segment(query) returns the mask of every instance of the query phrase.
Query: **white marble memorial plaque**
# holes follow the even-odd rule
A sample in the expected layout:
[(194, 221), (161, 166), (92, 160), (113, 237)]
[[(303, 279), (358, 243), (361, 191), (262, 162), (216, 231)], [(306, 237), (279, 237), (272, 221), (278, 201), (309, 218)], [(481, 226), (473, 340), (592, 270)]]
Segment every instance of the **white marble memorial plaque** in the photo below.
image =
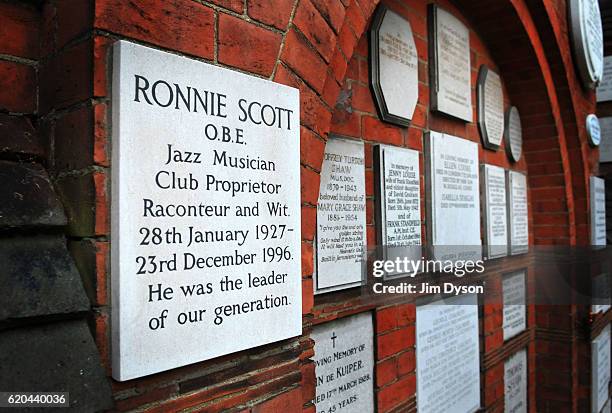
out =
[(479, 330), (477, 296), (473, 294), (454, 297), (424, 305), (417, 306), (416, 315), (417, 412), (422, 413), (436, 413), (443, 412), (470, 413), (480, 409), (480, 399)]
[(604, 102), (612, 100), (612, 55), (604, 57), (604, 66), (602, 79), (596, 90), (597, 102)]
[(513, 162), (517, 162), (520, 160), (522, 153), (522, 128), (520, 115), (518, 110), (514, 105), (506, 111), (505, 120), (505, 135), (506, 149), (508, 156)]
[(480, 216), (478, 144), (458, 137), (431, 131), (425, 139), (426, 147), (427, 205), (429, 239), (434, 247), (434, 254), (437, 259), (452, 259), (459, 254), (464, 258), (479, 259), (481, 246), (480, 229)]
[(590, 202), (591, 234), (591, 244), (597, 246), (605, 246), (607, 243), (606, 238), (606, 217), (605, 182), (602, 178), (591, 176), (590, 179)]
[(517, 335), (526, 329), (526, 274), (525, 270), (520, 270), (503, 276), (502, 281), (503, 317), (502, 325), (503, 327), (503, 339), (507, 340)]
[(601, 80), (603, 76), (604, 64), (604, 44), (602, 24), (598, 0), (569, 0), (570, 24), (574, 54), (579, 73), (585, 85), (594, 89)]
[(317, 208), (316, 276), (316, 293), (348, 288), (362, 284), (365, 268), (366, 228), (366, 216), (364, 146), (363, 142), (331, 137), (326, 144), (321, 174), (319, 198)]
[(482, 198), (484, 214), (483, 213), (485, 244), (487, 248), (487, 257), (494, 258), (507, 255), (507, 203), (505, 177), (505, 170), (501, 167), (485, 164), (482, 166), (483, 194)]
[(595, 114), (589, 114), (586, 118), (586, 125), (587, 135), (589, 142), (590, 146), (596, 147), (600, 145), (601, 139), (601, 129), (599, 120)]
[(608, 385), (611, 377), (610, 372), (611, 367), (610, 358), (610, 324), (591, 342), (591, 403), (592, 407), (591, 411), (594, 413), (599, 413), (603, 408), (609, 397)]
[(504, 413), (527, 413), (527, 379), (528, 375), (527, 362), (527, 351), (523, 349), (508, 358), (504, 363)]
[(344, 412), (349, 413), (358, 412), (362, 413), (374, 412), (374, 373), (373, 327), (372, 316), (369, 312), (322, 324), (314, 327), (311, 336), (315, 343), (314, 350), (315, 371), (316, 377), (316, 396), (314, 402), (317, 412), (325, 413), (332, 412), (337, 413)]
[(370, 30), (371, 67), (370, 76), (376, 103), (382, 120), (403, 126), (407, 126), (412, 118), (418, 99), (418, 55), (410, 23), (401, 16), (384, 6), (379, 6)]
[(421, 259), (421, 249), (415, 246), (421, 245), (421, 212), (419, 152), (413, 150), (378, 144), (375, 148), (374, 162), (378, 180), (376, 187), (377, 193), (377, 222), (381, 223), (377, 227), (379, 244), (383, 254), (382, 259), (387, 260), (393, 260), (400, 258)]
[(112, 237), (112, 332), (113, 378), (127, 380), (296, 336), (301, 334), (300, 138), (298, 90), (265, 80), (124, 41), (115, 43), (113, 60)]
[(430, 20), (429, 44), (430, 48), (430, 76), (432, 109), (439, 111), (469, 122), (473, 121), (473, 113), (471, 93), (471, 78), (469, 30), (459, 19), (449, 12), (433, 4), (429, 8)]
[(529, 236), (528, 229), (528, 215), (527, 192), (527, 184), (526, 175), (522, 173), (514, 171), (507, 171), (508, 212), (509, 226), (509, 245), (511, 254), (518, 254), (526, 252), (528, 249)]
[(601, 141), (599, 147), (599, 162), (601, 163), (612, 162), (612, 117), (603, 117), (599, 119), (601, 134)]
[(477, 90), (478, 102), (478, 124), (484, 147), (490, 149), (497, 150), (501, 143), (504, 133), (504, 106), (502, 85), (500, 76), (485, 65), (481, 65), (479, 73)]

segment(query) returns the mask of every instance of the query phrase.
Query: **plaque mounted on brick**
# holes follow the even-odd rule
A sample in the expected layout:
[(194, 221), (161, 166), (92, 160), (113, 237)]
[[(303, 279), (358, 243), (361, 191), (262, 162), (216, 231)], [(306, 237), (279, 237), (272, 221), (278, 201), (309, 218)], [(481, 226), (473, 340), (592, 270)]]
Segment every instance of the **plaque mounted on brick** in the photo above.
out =
[(414, 150), (384, 145), (377, 145), (374, 149), (374, 161), (376, 204), (377, 242), (381, 251), (381, 259), (388, 260), (402, 259), (406, 257), (415, 260), (421, 258), (421, 226), (421, 210), (419, 152)]
[(604, 66), (602, 79), (596, 90), (597, 102), (603, 102), (612, 101), (612, 56), (605, 56), (604, 61)]
[(524, 253), (528, 251), (529, 236), (528, 227), (527, 181), (525, 174), (511, 170), (507, 172), (508, 213), (508, 220), (509, 226), (508, 233), (509, 239), (508, 244), (512, 255)]
[(366, 229), (366, 211), (364, 146), (363, 142), (335, 137), (331, 136), (326, 143), (321, 174), (319, 197), (317, 208), (316, 257), (315, 280), (315, 293), (320, 293), (353, 287), (361, 285), (365, 275)]
[(469, 122), (473, 121), (473, 113), (471, 89), (471, 76), (469, 30), (463, 22), (446, 10), (434, 4), (430, 4), (428, 9), (429, 17), (429, 68), (431, 103), (432, 109)]
[(603, 76), (604, 64), (604, 43), (602, 23), (599, 4), (598, 0), (569, 0), (569, 23), (574, 56), (578, 71), (585, 86), (591, 88), (595, 88), (599, 83)]
[(317, 412), (374, 412), (374, 332), (372, 315), (368, 312), (317, 325), (313, 329), (311, 337), (314, 341), (314, 355), (316, 382), (316, 395), (313, 401)]
[(528, 374), (527, 351), (523, 349), (509, 357), (504, 363), (504, 412), (527, 412), (527, 388)]
[(526, 269), (525, 269), (506, 274), (502, 278), (503, 322), (502, 321), (503, 331), (503, 339), (507, 340), (517, 335), (526, 329), (527, 324), (526, 305)]
[(428, 220), (428, 238), (433, 246), (434, 255), (439, 259), (447, 259), (452, 260), (460, 255), (478, 260), (481, 256), (480, 219), (480, 192), (478, 154), (478, 144), (452, 135), (431, 131), (425, 136), (426, 176), (426, 208)]
[(380, 4), (372, 21), (370, 32), (370, 82), (380, 118), (384, 121), (402, 126), (409, 126), (418, 100), (418, 56), (410, 23), (405, 19), (385, 6)]
[(522, 153), (522, 128), (520, 116), (518, 109), (514, 106), (511, 106), (506, 112), (504, 134), (507, 154), (511, 161), (516, 162), (520, 160)]
[(594, 114), (589, 114), (586, 118), (586, 127), (587, 135), (589, 143), (592, 147), (596, 147), (600, 145), (601, 139), (602, 138), (601, 131), (600, 123), (598, 117)]
[(495, 258), (507, 255), (507, 203), (505, 179), (505, 170), (498, 166), (483, 164), (481, 167), (482, 189), (483, 216), (484, 236), (487, 258)]
[(500, 76), (485, 65), (481, 65), (480, 67), (477, 85), (478, 125), (484, 147), (492, 150), (496, 150), (500, 147), (504, 132), (504, 106), (502, 85)]
[(605, 182), (602, 178), (591, 176), (590, 179), (590, 201), (591, 237), (591, 244), (595, 246), (605, 246), (607, 243), (606, 228), (606, 210), (605, 187)]
[(296, 336), (301, 335), (301, 261), (299, 92), (294, 88), (125, 41), (114, 44), (112, 112), (112, 306), (113, 378), (122, 381), (186, 365)]
[(601, 134), (601, 140), (599, 148), (599, 162), (602, 163), (612, 162), (612, 117), (603, 117), (599, 119)]
[(467, 413), (474, 412), (480, 408), (480, 377), (478, 299), (476, 294), (461, 295), (422, 305), (416, 305), (416, 346), (417, 412), (422, 413), (456, 412)]
[(610, 372), (611, 367), (610, 356), (610, 325), (607, 325), (595, 339), (591, 343), (591, 409), (592, 413), (599, 413), (607, 402), (609, 397), (609, 382), (611, 377)]

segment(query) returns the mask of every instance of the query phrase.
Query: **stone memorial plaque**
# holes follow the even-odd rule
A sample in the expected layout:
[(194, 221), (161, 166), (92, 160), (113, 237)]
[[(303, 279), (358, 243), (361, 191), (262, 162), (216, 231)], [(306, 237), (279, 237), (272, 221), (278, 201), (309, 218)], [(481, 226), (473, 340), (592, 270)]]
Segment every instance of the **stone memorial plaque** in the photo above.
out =
[(376, 175), (375, 186), (377, 203), (376, 207), (377, 221), (377, 239), (382, 251), (382, 260), (394, 260), (398, 258), (421, 259), (421, 250), (417, 246), (421, 246), (421, 212), (419, 152), (414, 150), (384, 145), (376, 145), (374, 155), (374, 167)]
[(478, 105), (478, 125), (484, 147), (493, 150), (497, 150), (501, 144), (504, 133), (504, 106), (502, 85), (500, 76), (485, 65), (481, 65), (479, 72), (477, 89)]
[(520, 160), (522, 153), (522, 128), (521, 121), (518, 109), (514, 105), (506, 111), (505, 120), (505, 135), (506, 149), (508, 156), (513, 162), (517, 162)]
[(612, 56), (606, 56), (604, 59), (604, 67), (603, 72), (602, 79), (596, 90), (597, 102), (604, 102), (612, 100)]
[(502, 324), (503, 328), (503, 339), (507, 340), (517, 335), (526, 329), (526, 270), (520, 270), (518, 271), (504, 275), (502, 279), (503, 318)]
[(369, 312), (356, 315), (323, 324), (314, 327), (311, 337), (314, 341), (314, 356), (316, 380), (316, 396), (314, 402), (317, 412), (345, 412), (349, 413), (358, 412), (374, 412), (374, 372), (373, 327), (372, 316)]
[(604, 47), (602, 23), (598, 0), (569, 0), (570, 25), (573, 50), (578, 70), (584, 84), (590, 88), (595, 88), (601, 80), (603, 76), (604, 64)]
[(483, 206), (484, 230), (485, 243), (487, 250), (487, 255), (490, 259), (507, 255), (507, 203), (505, 179), (505, 170), (500, 167), (491, 165), (483, 164), (481, 173), (483, 185), (483, 194), (482, 198)]
[(612, 304), (610, 295), (611, 291), (610, 277), (609, 273), (605, 272), (593, 277), (591, 285), (592, 290), (591, 295), (594, 304), (591, 305), (591, 313), (605, 313), (610, 309)]
[(511, 254), (520, 254), (528, 251), (529, 236), (528, 229), (528, 215), (527, 192), (527, 184), (526, 175), (522, 173), (514, 171), (507, 171), (508, 212), (509, 226), (509, 240), (508, 242)]
[(511, 413), (525, 413), (528, 411), (527, 406), (527, 379), (528, 375), (527, 362), (527, 351), (523, 349), (508, 358), (504, 363), (504, 412)]
[(590, 201), (591, 234), (591, 244), (597, 246), (604, 246), (607, 244), (606, 235), (606, 217), (605, 182), (602, 178), (591, 176), (590, 179)]
[(612, 117), (603, 117), (599, 119), (601, 134), (601, 141), (599, 147), (599, 156), (600, 154), (599, 162), (601, 163), (612, 162)]
[(418, 305), (416, 311), (416, 346), (417, 412), (422, 413), (437, 413), (442, 412), (467, 413), (477, 411), (480, 407), (480, 376), (478, 308), (476, 294), (468, 294), (454, 297), (424, 305)]
[(611, 413), (612, 409), (610, 400), (609, 398), (602, 409), (601, 413)]
[(478, 144), (458, 137), (431, 131), (425, 139), (427, 189), (426, 193), (428, 221), (429, 239), (434, 247), (434, 254), (437, 259), (452, 259), (460, 254), (465, 259), (479, 259), (481, 250), (480, 226), (479, 174), (478, 157)]
[(600, 145), (601, 139), (601, 129), (599, 120), (595, 114), (589, 114), (586, 119), (586, 125), (587, 135), (589, 143), (592, 147), (596, 147)]
[(381, 5), (378, 9), (373, 19), (370, 31), (370, 81), (380, 117), (384, 121), (404, 126), (408, 126), (413, 115), (418, 99), (418, 55), (410, 23), (398, 14)]
[(112, 333), (113, 377), (121, 381), (143, 376), (300, 335), (301, 331), (300, 136), (298, 90), (265, 80), (120, 40), (114, 45), (112, 128)]
[(432, 109), (439, 111), (469, 122), (473, 121), (473, 113), (471, 93), (471, 76), (469, 30), (456, 16), (432, 3), (429, 7), (429, 19), (430, 71), (430, 84)]
[(610, 360), (610, 324), (591, 342), (591, 403), (592, 407), (591, 411), (594, 413), (599, 413), (603, 408), (609, 397), (608, 387), (610, 379), (610, 371), (611, 367)]
[(363, 142), (331, 137), (326, 144), (321, 174), (319, 198), (317, 209), (316, 268), (316, 284), (315, 293), (319, 293), (358, 286), (363, 282), (365, 271), (366, 227), (366, 213), (364, 149)]

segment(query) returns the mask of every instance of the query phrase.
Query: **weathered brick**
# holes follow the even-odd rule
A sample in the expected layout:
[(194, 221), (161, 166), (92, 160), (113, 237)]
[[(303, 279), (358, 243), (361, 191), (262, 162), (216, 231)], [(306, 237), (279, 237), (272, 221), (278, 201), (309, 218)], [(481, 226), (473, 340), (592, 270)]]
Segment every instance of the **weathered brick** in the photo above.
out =
[(270, 0), (248, 0), (247, 7), (248, 15), (252, 18), (265, 24), (273, 26), (279, 29), (285, 29), (289, 21), (294, 4), (295, 3), (289, 0), (284, 1)]
[(219, 62), (265, 76), (269, 76), (272, 72), (278, 53), (281, 41), (281, 35), (264, 29), (253, 24), (229, 15), (221, 13), (219, 16)]
[(0, 5), (0, 54), (11, 55), (31, 59), (37, 59), (39, 55), (39, 32), (40, 18), (38, 12), (31, 6), (24, 3), (2, 2)]
[(36, 74), (34, 68), (30, 66), (9, 61), (0, 61), (0, 110), (11, 112), (32, 113), (36, 111)]
[(330, 60), (336, 40), (336, 38), (331, 28), (311, 2), (310, 0), (302, 0), (298, 7), (293, 21), (294, 25), (298, 28), (321, 55), (326, 62)]
[(305, 39), (293, 29), (287, 33), (284, 47), (282, 55), (282, 60), (297, 74), (318, 93), (322, 92), (325, 79), (326, 65), (322, 59), (315, 51), (311, 49), (306, 39)]

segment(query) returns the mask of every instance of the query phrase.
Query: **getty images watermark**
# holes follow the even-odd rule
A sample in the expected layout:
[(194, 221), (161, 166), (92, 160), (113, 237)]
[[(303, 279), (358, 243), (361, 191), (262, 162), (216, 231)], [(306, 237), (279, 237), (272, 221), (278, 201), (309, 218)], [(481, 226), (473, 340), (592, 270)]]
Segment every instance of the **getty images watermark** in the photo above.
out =
[[(405, 257), (396, 257), (395, 259), (379, 260), (374, 260), (372, 274), (376, 279), (392, 280), (402, 277), (414, 278), (418, 275), (436, 274), (445, 275), (453, 275), (459, 278), (472, 274), (482, 274), (485, 270), (485, 259), (449, 260), (427, 259), (423, 257), (416, 259)], [(444, 294), (457, 295), (469, 293), (484, 294), (484, 285), (457, 285), (451, 282), (439, 282), (432, 284), (425, 282), (404, 282), (393, 284), (384, 284), (381, 280), (372, 284), (372, 291), (377, 294)]]

